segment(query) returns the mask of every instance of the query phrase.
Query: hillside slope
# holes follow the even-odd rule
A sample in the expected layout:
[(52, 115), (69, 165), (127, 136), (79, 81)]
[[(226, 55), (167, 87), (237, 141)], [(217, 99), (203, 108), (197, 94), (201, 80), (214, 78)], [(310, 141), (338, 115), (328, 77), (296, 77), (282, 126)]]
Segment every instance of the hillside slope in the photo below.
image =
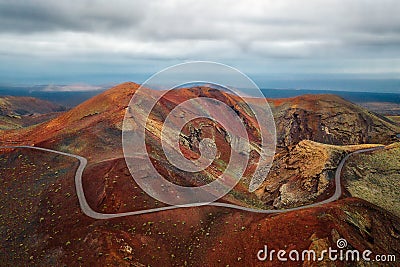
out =
[(278, 146), (284, 149), (296, 144), (302, 140), (307, 139), (322, 143), (337, 145), (345, 145), (367, 143), (378, 143), (389, 144), (397, 140), (396, 134), (400, 133), (400, 127), (384, 117), (371, 112), (366, 109), (349, 102), (338, 96), (334, 95), (305, 95), (299, 97), (275, 100), (270, 100), (271, 107), (273, 111), (276, 123), (278, 136)]
[(52, 119), (59, 115), (59, 113), (65, 111), (64, 107), (60, 105), (47, 101), (36, 98), (30, 97), (2, 96), (0, 96), (0, 130), (16, 129), (36, 124)]
[(280, 209), (297, 207), (323, 200), (333, 195), (335, 188), (335, 174), (337, 167), (342, 159), (349, 153), (359, 150), (378, 146), (379, 145), (368, 144), (339, 146), (323, 144), (308, 140), (303, 140), (291, 149), (288, 153), (284, 153), (280, 156), (276, 157), (271, 170), (266, 180), (256, 193), (271, 209), (276, 208)]
[[(0, 234), (5, 237), (0, 242), (0, 260), (4, 265), (67, 266), (95, 266), (100, 264), (114, 266), (276, 266), (280, 264), (277, 260), (270, 262), (257, 262), (256, 253), (266, 245), (271, 249), (323, 250), (334, 246), (339, 238), (346, 238), (350, 248), (361, 250), (369, 249), (375, 254), (393, 254), (400, 258), (400, 226), (398, 217), (375, 205), (358, 198), (346, 198), (321, 206), (275, 215), (260, 214), (216, 207), (185, 208), (149, 214), (106, 220), (95, 220), (84, 215), (80, 209), (74, 185), (74, 178), (77, 162), (64, 156), (24, 149), (9, 149), (0, 155)], [(331, 174), (342, 157), (351, 151), (368, 146), (334, 146), (314, 142), (319, 141), (343, 144), (376, 140), (386, 143), (392, 140), (393, 125), (368, 112), (355, 116), (360, 110), (352, 104), (331, 96), (317, 96), (272, 102), (281, 146), (275, 159), (270, 175), (261, 189), (255, 193), (248, 193), (245, 183), (239, 185), (221, 201), (247, 206), (283, 208), (317, 201), (328, 196), (332, 189)], [(29, 128), (6, 131), (0, 137), (0, 145), (23, 144), (45, 147), (86, 156), (89, 162), (83, 174), (83, 184), (86, 198), (93, 210), (106, 213), (116, 213), (164, 206), (143, 192), (131, 176), (124, 160), (121, 145), (122, 120), (130, 99), (139, 85), (132, 83), (125, 83), (110, 89), (52, 120)], [(211, 96), (227, 102), (247, 123), (249, 137), (255, 145), (259, 140), (251, 114), (247, 114), (241, 100), (228, 94), (205, 88), (197, 87), (172, 91), (156, 108), (150, 118), (154, 132), (148, 129), (148, 152), (156, 168), (176, 184), (195, 185), (200, 180), (215, 177), (224, 170), (225, 158), (215, 163), (214, 167), (198, 174), (198, 180), (171, 167), (161, 153), (160, 137), (157, 131), (166, 115), (176, 104), (192, 97)], [(181, 149), (186, 156), (195, 157), (198, 153), (198, 137), (214, 137), (219, 148), (228, 149), (229, 143), (219, 125), (199, 120), (191, 124), (198, 136), (184, 129), (185, 141)], [(363, 262), (338, 262), (337, 266), (366, 266)], [(345, 138), (351, 129), (365, 129), (355, 133), (355, 139)], [(315, 266), (310, 262), (293, 262), (292, 266)], [(344, 110), (330, 122), (329, 115), (340, 110)], [(321, 122), (330, 127), (327, 131), (321, 129)], [(137, 124), (147, 124), (137, 115)], [(315, 106), (318, 101), (329, 103)], [(324, 118), (314, 123), (316, 117)], [(253, 159), (257, 160), (257, 154), (253, 153)], [(251, 162), (247, 175), (251, 174)], [(319, 140), (309, 141), (305, 138)]]
[[(187, 186), (204, 184), (218, 177), (224, 170), (229, 159), (229, 153), (221, 153), (209, 168), (196, 174), (193, 180), (193, 174), (184, 173), (170, 164), (163, 153), (160, 137), (163, 119), (176, 105), (188, 99), (199, 97), (211, 97), (219, 100), (232, 107), (245, 123), (248, 134), (253, 146), (250, 152), (250, 163), (247, 167), (243, 179), (227, 197), (225, 201), (258, 207), (279, 208), (298, 206), (326, 198), (332, 193), (333, 188), (332, 173), (340, 161), (352, 148), (332, 147), (310, 141), (300, 142), (306, 139), (338, 145), (364, 143), (373, 141), (387, 143), (393, 140), (398, 127), (367, 111), (338, 97), (331, 95), (306, 96), (272, 101), (272, 109), (274, 113), (277, 130), (278, 145), (283, 146), (278, 151), (265, 185), (253, 194), (248, 192), (248, 182), (257, 164), (259, 155), (256, 148), (260, 145), (260, 137), (256, 127), (255, 118), (247, 112), (242, 99), (221, 91), (205, 87), (179, 89), (168, 92), (154, 108), (150, 118), (151, 124), (141, 117), (142, 110), (135, 106), (134, 127), (146, 127), (147, 131), (146, 142), (149, 155), (157, 170), (175, 183)], [(16, 131), (7, 131), (0, 139), (2, 144), (29, 144), (79, 154), (88, 158), (89, 168), (93, 165), (104, 164), (108, 161), (123, 159), (121, 140), (122, 123), (129, 101), (140, 85), (133, 83), (125, 83), (112, 88), (54, 119), (37, 126)], [(199, 154), (199, 138), (213, 138), (221, 152), (230, 150), (230, 144), (225, 132), (221, 130), (221, 126), (209, 120), (191, 121), (182, 132), (180, 150), (189, 158), (196, 158)], [(147, 89), (148, 98), (160, 92)], [(98, 188), (93, 191), (93, 199), (99, 198), (95, 192), (103, 191)], [(108, 183), (93, 181), (100, 186)], [(257, 104), (258, 99), (246, 99)], [(321, 164), (308, 165), (315, 160)], [(126, 198), (121, 195), (119, 202)], [(311, 168), (306, 172), (306, 165)]]
[(394, 143), (394, 144), (387, 146), (384, 150), (376, 151), (370, 154), (360, 154), (350, 159), (345, 168), (343, 174), (345, 187), (351, 196), (358, 197), (363, 199), (392, 212), (396, 215), (400, 217), (400, 191), (399, 187), (400, 183), (400, 143)]

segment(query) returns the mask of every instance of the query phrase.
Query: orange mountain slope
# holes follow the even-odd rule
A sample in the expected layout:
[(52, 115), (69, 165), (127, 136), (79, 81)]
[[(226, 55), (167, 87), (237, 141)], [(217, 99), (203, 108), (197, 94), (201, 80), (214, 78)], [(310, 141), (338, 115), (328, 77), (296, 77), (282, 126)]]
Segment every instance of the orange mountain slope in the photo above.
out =
[[(278, 266), (280, 262), (259, 262), (255, 255), (266, 244), (272, 249), (315, 249), (319, 251), (334, 246), (339, 238), (345, 238), (351, 248), (361, 250), (370, 249), (375, 254), (400, 254), (400, 226), (398, 217), (385, 210), (358, 198), (347, 198), (317, 207), (275, 215), (268, 215), (215, 207), (186, 208), (143, 215), (106, 220), (95, 220), (84, 215), (80, 209), (74, 185), (74, 176), (77, 162), (64, 156), (26, 149), (14, 149), (0, 155), (0, 204), (0, 232), (5, 238), (0, 241), (0, 248), (6, 252), (0, 254), (0, 260), (6, 265), (61, 265), (160, 266)], [(139, 86), (133, 83), (123, 83), (93, 98), (52, 120), (30, 128), (6, 131), (0, 137), (0, 145), (27, 144), (78, 154), (88, 158), (88, 165), (83, 174), (83, 184), (86, 198), (93, 210), (105, 213), (114, 213), (158, 207), (163, 205), (144, 193), (131, 177), (123, 157), (121, 141), (122, 123), (129, 101)], [(319, 174), (335, 168), (341, 158), (355, 147), (327, 146), (306, 139), (338, 145), (362, 143), (390, 143), (398, 128), (378, 116), (330, 94), (280, 100), (270, 100), (276, 123), (279, 148), (271, 173), (274, 190), (279, 193), (279, 188), (286, 183), (308, 182), (309, 188), (315, 189), (316, 178), (329, 179)], [(176, 104), (193, 97), (211, 96), (227, 103), (249, 124), (245, 126), (254, 145), (259, 141), (254, 118), (245, 112), (240, 99), (227, 93), (200, 87), (179, 89), (168, 94), (155, 109), (151, 116), (155, 129), (159, 128), (162, 120)], [(157, 170), (173, 182), (190, 186), (206, 182), (223, 172), (226, 158), (223, 156), (208, 169), (197, 174), (197, 180), (171, 167), (161, 153), (160, 136), (147, 131), (147, 150)], [(182, 129), (186, 140), (179, 149), (188, 157), (197, 158), (199, 151), (197, 137), (214, 136), (218, 147), (224, 150), (230, 147), (219, 125), (200, 120), (190, 124), (200, 136), (192, 135), (190, 129)], [(263, 205), (273, 208), (274, 201), (262, 192), (248, 193), (245, 180), (221, 201), (240, 205), (259, 207)], [(258, 157), (256, 151), (252, 154), (252, 161), (245, 173), (250, 176)], [(316, 266), (310, 262), (291, 262), (285, 266)], [(362, 262), (337, 262), (335, 266), (357, 265), (362, 267)], [(272, 189), (271, 184), (263, 184), (263, 190)], [(136, 123), (147, 125), (138, 115)], [(310, 164), (310, 169), (302, 170), (300, 165)], [(312, 167), (316, 157), (321, 162)], [(258, 99), (245, 99), (257, 103)], [(310, 149), (316, 153), (307, 153)]]

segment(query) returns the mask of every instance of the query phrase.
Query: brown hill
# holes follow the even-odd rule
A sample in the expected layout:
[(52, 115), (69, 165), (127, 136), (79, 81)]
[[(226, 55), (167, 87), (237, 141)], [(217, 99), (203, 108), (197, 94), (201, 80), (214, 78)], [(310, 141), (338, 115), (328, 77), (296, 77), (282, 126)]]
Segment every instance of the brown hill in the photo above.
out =
[(32, 125), (40, 123), (53, 118), (59, 115), (59, 113), (65, 111), (64, 107), (54, 103), (36, 98), (30, 97), (2, 96), (0, 96), (0, 130), (4, 130), (15, 129)]
[[(337, 153), (327, 173), (324, 161), (325, 157), (314, 152), (313, 156), (321, 161), (321, 167), (311, 175), (306, 175), (302, 168), (293, 168), (293, 162), (303, 162), (307, 167), (308, 150), (320, 151), (320, 147), (328, 151), (332, 148), (308, 142), (309, 149), (304, 152), (299, 152), (304, 146), (296, 144), (304, 139), (340, 145), (357, 143), (376, 142), (388, 143), (394, 138), (396, 131), (400, 132), (397, 126), (364, 109), (333, 95), (309, 95), (290, 99), (270, 100), (276, 123), (279, 149), (265, 186), (254, 194), (247, 191), (248, 179), (252, 174), (259, 156), (255, 149), (250, 152), (251, 162), (246, 169), (245, 176), (232, 193), (227, 196), (227, 201), (265, 207), (284, 207), (278, 199), (284, 198), (283, 190), (292, 184), (303, 183), (310, 184), (291, 196), (298, 199), (289, 206), (295, 206), (327, 197), (333, 188), (332, 179), (328, 179), (340, 160), (347, 153)], [(0, 139), (3, 144), (15, 143), (24, 144), (34, 144), (38, 146), (79, 154), (88, 158), (90, 167), (95, 164), (123, 158), (121, 142), (122, 121), (129, 102), (139, 85), (134, 83), (123, 83), (85, 102), (73, 109), (50, 121), (31, 128), (6, 132)], [(176, 89), (170, 92), (156, 105), (150, 118), (152, 122), (147, 139), (148, 152), (158, 171), (167, 175), (173, 182), (187, 186), (199, 185), (217, 177), (222, 173), (228, 159), (226, 153), (221, 153), (222, 157), (204, 171), (199, 173), (196, 179), (184, 172), (180, 171), (169, 164), (162, 151), (160, 139), (160, 130), (166, 114), (182, 101), (200, 96), (211, 97), (227, 103), (240, 115), (245, 124), (254, 148), (259, 145), (259, 135), (254, 118), (246, 112), (242, 99), (221, 91), (204, 87)], [(196, 157), (199, 152), (198, 137), (210, 137), (216, 140), (218, 148), (224, 151), (229, 150), (230, 146), (225, 133), (216, 124), (206, 120), (199, 120), (189, 124), (198, 134), (193, 136), (188, 129), (184, 129), (181, 150), (188, 157)], [(135, 119), (136, 125), (145, 125), (145, 121), (138, 115)], [(147, 90), (149, 97), (158, 91)], [(257, 104), (258, 99), (245, 99)], [(135, 110), (140, 115), (142, 110)]]
[[(397, 140), (396, 134), (400, 133), (400, 127), (385, 117), (375, 114), (344, 99), (335, 95), (306, 95), (293, 98), (281, 99), (267, 99), (273, 112), (277, 129), (277, 139), (279, 147), (286, 148), (295, 145), (302, 140), (310, 140), (322, 143), (337, 145), (345, 145), (367, 143), (380, 143), (387, 144)], [(0, 140), (4, 142), (15, 134), (17, 138), (13, 139), (22, 142), (26, 139), (37, 144), (61, 136), (73, 136), (77, 131), (85, 134), (83, 130), (90, 128), (96, 137), (115, 134), (108, 132), (96, 132), (106, 127), (121, 132), (121, 123), (130, 99), (139, 85), (134, 83), (123, 83), (85, 102), (52, 121), (38, 127), (24, 131), (6, 133), (6, 137)], [(163, 100), (175, 104), (193, 97), (200, 96), (211, 97), (222, 100), (233, 106), (236, 111), (244, 117), (245, 113), (238, 103), (242, 102), (239, 98), (213, 89), (196, 87), (198, 88), (185, 88), (169, 92)], [(35, 138), (27, 137), (31, 132), (42, 133)], [(257, 99), (244, 99), (257, 105)]]
[(376, 143), (389, 144), (397, 140), (396, 135), (400, 132), (400, 128), (390, 120), (382, 116), (371, 112), (366, 109), (356, 105), (336, 95), (306, 95), (298, 97), (274, 100), (270, 100), (271, 107), (275, 118), (278, 136), (278, 145), (282, 148), (287, 148), (298, 143), (302, 140), (311, 140), (322, 143), (337, 145), (344, 145), (368, 143)]
[[(6, 265), (78, 265), (145, 266), (149, 265), (202, 266), (225, 265), (238, 266), (277, 266), (278, 262), (261, 263), (256, 260), (256, 252), (266, 244), (273, 249), (324, 249), (335, 244), (338, 238), (347, 238), (350, 247), (361, 250), (369, 249), (378, 254), (400, 254), (399, 221), (397, 217), (380, 208), (360, 199), (349, 198), (318, 207), (273, 216), (214, 207), (182, 209), (109, 220), (94, 220), (81, 213), (74, 187), (74, 173), (77, 162), (59, 155), (18, 149), (0, 155), (0, 175), (4, 180), (0, 189), (0, 232), (5, 238), (0, 243), (5, 252), (0, 254), (0, 260)], [(88, 158), (89, 163), (83, 174), (83, 183), (87, 200), (94, 210), (107, 213), (139, 210), (163, 205), (142, 192), (130, 175), (123, 158), (121, 143), (122, 120), (130, 99), (139, 85), (132, 83), (126, 83), (115, 87), (48, 122), (29, 128), (7, 131), (0, 137), (1, 145), (14, 144), (29, 144), (78, 154)], [(342, 144), (364, 142), (379, 138), (389, 143), (396, 128), (366, 110), (360, 118), (355, 114), (361, 111), (352, 104), (332, 96), (307, 97), (272, 102), (278, 129), (278, 142), (285, 145), (275, 159), (271, 175), (275, 175), (277, 193), (285, 183), (308, 182), (310, 188), (315, 190), (315, 178), (326, 179), (342, 157), (354, 148), (331, 146), (301, 140), (307, 138)], [(166, 114), (179, 102), (195, 96), (212, 96), (226, 102), (245, 120), (251, 141), (255, 144), (259, 141), (252, 116), (244, 112), (241, 100), (229, 94), (205, 88), (197, 87), (173, 91), (159, 103), (151, 117), (155, 133)], [(160, 138), (157, 134), (148, 134), (148, 150), (158, 170), (176, 183), (194, 186), (196, 180), (176, 170), (161, 155)], [(263, 193), (248, 193), (245, 181), (222, 201), (248, 206), (275, 204)], [(226, 148), (230, 145), (216, 124), (203, 128), (205, 121), (197, 121), (191, 125), (206, 136), (215, 136), (218, 147)], [(197, 137), (184, 132), (188, 140), (182, 149), (186, 155), (195, 157), (198, 152)], [(197, 177), (205, 180), (222, 172), (225, 163), (223, 158)], [(319, 195), (308, 196), (301, 192), (296, 194), (306, 202), (320, 199)], [(345, 138), (355, 126), (366, 131), (355, 132), (357, 138)], [(246, 174), (251, 174), (252, 168), (250, 163)], [(291, 266), (300, 266), (304, 263), (294, 262)], [(145, 124), (138, 115), (137, 123)], [(257, 161), (257, 155), (253, 153), (253, 160)], [(330, 193), (328, 186), (323, 193)], [(322, 130), (322, 124), (330, 128)], [(312, 120), (320, 115), (318, 122)], [(269, 188), (265, 183), (262, 189)], [(318, 164), (312, 165), (317, 158)]]
[(80, 153), (83, 150), (85, 156), (90, 156), (92, 149), (98, 149), (102, 143), (108, 146), (110, 152), (116, 149), (121, 153), (121, 131), (123, 117), (127, 106), (130, 99), (139, 85), (132, 83), (126, 83), (115, 87), (101, 94), (90, 99), (50, 121), (37, 126), (15, 131), (12, 130), (5, 132), (1, 142), (5, 143), (9, 140), (14, 143), (43, 145), (68, 151)]
[(60, 111), (64, 111), (65, 109), (63, 106), (47, 101), (32, 97), (3, 96), (0, 96), (0, 115), (18, 115), (41, 114)]

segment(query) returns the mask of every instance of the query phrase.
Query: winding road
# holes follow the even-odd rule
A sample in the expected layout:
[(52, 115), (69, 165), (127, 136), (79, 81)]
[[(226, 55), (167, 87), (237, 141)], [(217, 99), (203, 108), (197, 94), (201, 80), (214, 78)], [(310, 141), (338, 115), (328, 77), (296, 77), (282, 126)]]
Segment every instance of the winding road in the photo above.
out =
[(335, 193), (329, 198), (320, 202), (289, 209), (279, 210), (263, 210), (239, 206), (232, 204), (216, 202), (210, 203), (197, 203), (178, 206), (171, 206), (156, 208), (145, 210), (111, 214), (100, 213), (93, 210), (89, 205), (85, 197), (82, 182), (82, 178), (83, 172), (87, 164), (86, 158), (78, 155), (67, 153), (45, 148), (30, 146), (2, 146), (0, 149), (11, 149), (20, 148), (33, 149), (53, 153), (78, 159), (80, 163), (75, 174), (75, 185), (80, 207), (83, 213), (88, 216), (95, 219), (107, 219), (128, 216), (151, 213), (161, 211), (169, 210), (186, 207), (206, 206), (204, 205), (230, 208), (252, 212), (270, 214), (277, 213), (281, 213), (313, 207), (329, 203), (338, 199), (342, 195), (341, 182), (341, 173), (345, 163), (351, 155), (370, 152), (382, 149), (385, 147), (383, 146), (379, 146), (371, 148), (358, 150), (347, 155), (341, 161), (335, 173)]

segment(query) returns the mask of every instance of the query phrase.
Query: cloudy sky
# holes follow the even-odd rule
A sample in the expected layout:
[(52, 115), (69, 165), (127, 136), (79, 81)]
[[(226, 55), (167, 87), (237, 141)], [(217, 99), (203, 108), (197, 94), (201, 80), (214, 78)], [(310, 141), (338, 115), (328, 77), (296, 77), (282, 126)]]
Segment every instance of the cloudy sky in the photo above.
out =
[(79, 83), (86, 84), (114, 83), (128, 80), (141, 82), (157, 71), (172, 64), (193, 60), (205, 60), (216, 61), (234, 66), (256, 80), (263, 86), (274, 85), (273, 81), (282, 80), (297, 81), (302, 80), (367, 79), (396, 81), (391, 90), (398, 90), (400, 75), (400, 0), (320, 0), (299, 1), (295, 0), (263, 1), (199, 1), (161, 1), (91, 1), (87, 0), (67, 1), (42, 0), (38, 1), (0, 1), (0, 83), (21, 84), (49, 83), (54, 84)]

